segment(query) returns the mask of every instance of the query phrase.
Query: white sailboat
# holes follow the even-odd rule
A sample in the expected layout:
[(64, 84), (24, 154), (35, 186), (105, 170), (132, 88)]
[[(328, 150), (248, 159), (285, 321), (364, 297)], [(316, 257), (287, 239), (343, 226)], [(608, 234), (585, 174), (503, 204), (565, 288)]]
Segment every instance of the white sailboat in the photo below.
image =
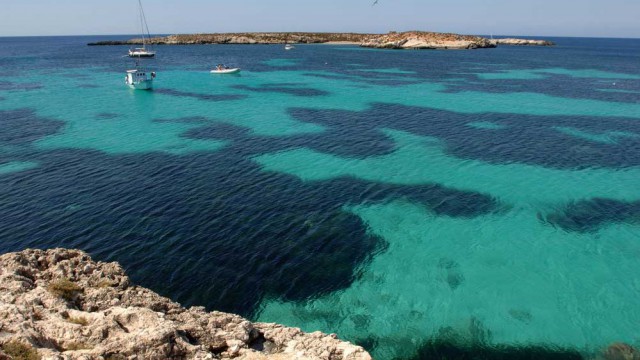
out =
[(129, 49), (129, 57), (154, 57), (155, 55), (155, 51), (152, 51), (148, 50), (144, 47), (140, 48)]
[(140, 20), (141, 33), (142, 37), (142, 47), (140, 48), (129, 49), (129, 57), (154, 57), (157, 52), (146, 49), (146, 43), (150, 36), (150, 35), (143, 8), (140, 0), (138, 0), (138, 8)]

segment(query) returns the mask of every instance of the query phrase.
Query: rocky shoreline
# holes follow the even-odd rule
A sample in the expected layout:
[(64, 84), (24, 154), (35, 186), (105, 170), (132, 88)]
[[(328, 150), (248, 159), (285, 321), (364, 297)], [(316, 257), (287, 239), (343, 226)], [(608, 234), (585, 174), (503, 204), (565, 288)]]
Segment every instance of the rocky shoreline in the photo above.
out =
[[(206, 44), (282, 44), (286, 43), (305, 44), (339, 43), (359, 45), (363, 47), (390, 49), (465, 49), (494, 48), (499, 45), (553, 46), (552, 42), (544, 40), (514, 39), (488, 39), (479, 36), (461, 35), (449, 33), (442, 33), (415, 31), (407, 32), (391, 32), (387, 34), (333, 33), (232, 33), (177, 35), (172, 35), (161, 37), (153, 37), (146, 42), (152, 45), (183, 45)], [(122, 41), (102, 41), (87, 44), (91, 46), (118, 45), (142, 45), (142, 39), (131, 39)]]
[(490, 48), (496, 47), (496, 44), (491, 43), (488, 39), (477, 36), (462, 35), (447, 33), (419, 32), (406, 32), (400, 33), (392, 32), (388, 34), (369, 38), (359, 45), (363, 47), (390, 49), (467, 49)]
[(133, 285), (119, 264), (94, 261), (83, 251), (66, 249), (30, 250), (0, 255), (0, 359), (83, 359), (87, 360), (144, 359), (266, 359), (371, 360), (370, 355), (361, 347), (339, 340), (335, 334), (327, 335), (319, 332), (305, 333), (298, 329), (270, 323), (252, 323), (240, 316), (215, 311), (207, 312), (201, 307), (186, 308), (145, 288)]
[[(185, 45), (208, 44), (283, 44), (287, 43), (304, 44), (315, 44), (333, 42), (343, 42), (356, 44), (360, 43), (366, 38), (370, 36), (376, 36), (371, 34), (345, 33), (257, 33), (224, 33), (202, 34), (186, 34), (172, 35), (161, 37), (155, 37), (148, 39), (147, 43), (154, 45)], [(104, 41), (89, 43), (88, 46), (105, 45), (142, 45), (142, 38), (137, 38), (123, 41)]]
[[(85, 252), (60, 248), (48, 250), (28, 250), (0, 255), (0, 360), (100, 360), (227, 359), (250, 360), (371, 360), (371, 356), (361, 347), (339, 340), (335, 334), (305, 333), (298, 329), (271, 323), (253, 323), (237, 315), (214, 311), (208, 312), (202, 307), (186, 308), (148, 289), (134, 285), (119, 264), (93, 261)], [(618, 342), (611, 344), (596, 355), (584, 357), (575, 351), (552, 348), (522, 347), (497, 347), (496, 358), (505, 358), (505, 354), (513, 354), (519, 358), (530, 358), (537, 353), (541, 357), (602, 360), (640, 360), (640, 351), (628, 344)], [(494, 354), (493, 349), (481, 347), (475, 350), (467, 344), (458, 345), (451, 338), (442, 344), (446, 347), (453, 347), (458, 353), (476, 357), (482, 354)], [(427, 344), (424, 348), (425, 353), (438, 348), (437, 344)]]
[(555, 43), (545, 40), (522, 39), (514, 38), (506, 38), (502, 39), (491, 39), (490, 42), (496, 45), (522, 46), (554, 46)]

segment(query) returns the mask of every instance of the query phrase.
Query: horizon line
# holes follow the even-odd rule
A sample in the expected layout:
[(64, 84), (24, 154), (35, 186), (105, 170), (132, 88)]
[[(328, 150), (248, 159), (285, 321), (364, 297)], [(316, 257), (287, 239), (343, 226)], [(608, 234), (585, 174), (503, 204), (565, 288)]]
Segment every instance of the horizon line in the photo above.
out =
[[(367, 32), (345, 31), (234, 31), (230, 32), (206, 32), (164, 33), (152, 34), (152, 36), (188, 35), (209, 34), (229, 34), (252, 33), (314, 33), (337, 34), (362, 34), (383, 35), (391, 32)], [(536, 35), (514, 34), (474, 34), (454, 33), (452, 34), (478, 36), (486, 36), (515, 37), (515, 36), (530, 37), (572, 38), (616, 39), (640, 40), (640, 37), (622, 36), (598, 36), (590, 35), (586, 36), (564, 35)], [(17, 38), (54, 37), (109, 36), (139, 36), (139, 34), (115, 33), (113, 34), (63, 34), (41, 35), (4, 35), (0, 34), (0, 38)], [(451, 32), (445, 32), (421, 30), (408, 30), (404, 31), (395, 31), (399, 33), (411, 31), (419, 31), (439, 33), (453, 33)]]

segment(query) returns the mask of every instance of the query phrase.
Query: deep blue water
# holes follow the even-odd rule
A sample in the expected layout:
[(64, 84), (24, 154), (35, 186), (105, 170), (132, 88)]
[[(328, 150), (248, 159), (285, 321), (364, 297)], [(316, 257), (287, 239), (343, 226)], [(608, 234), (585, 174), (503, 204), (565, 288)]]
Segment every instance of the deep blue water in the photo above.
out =
[[(287, 52), (275, 45), (159, 46), (157, 59), (147, 62), (159, 75), (153, 92), (133, 92), (123, 86), (122, 77), (130, 62), (121, 46), (89, 47), (84, 44), (106, 37), (0, 38), (0, 253), (34, 247), (83, 248), (97, 260), (121, 262), (134, 281), (184, 304), (238, 313), (246, 317), (331, 332), (366, 346), (378, 358), (434, 357), (481, 358), (573, 358), (598, 351), (613, 341), (640, 343), (632, 325), (640, 321), (638, 271), (640, 263), (640, 97), (640, 40), (555, 38), (556, 48), (512, 47), (470, 51), (395, 51), (363, 49), (353, 46), (301, 45)], [(243, 75), (222, 78), (209, 75), (207, 70), (219, 62), (243, 68)], [(530, 261), (541, 269), (520, 268)], [(534, 293), (549, 293), (549, 298), (534, 298)], [(474, 277), (494, 280), (485, 285)], [(549, 278), (535, 277), (548, 269)]]

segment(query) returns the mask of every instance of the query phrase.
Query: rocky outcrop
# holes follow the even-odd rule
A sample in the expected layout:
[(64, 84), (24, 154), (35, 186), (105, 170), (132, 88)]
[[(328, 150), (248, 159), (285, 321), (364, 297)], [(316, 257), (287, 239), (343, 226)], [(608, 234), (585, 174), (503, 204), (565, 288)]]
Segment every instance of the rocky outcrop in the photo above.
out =
[[(214, 34), (191, 34), (171, 35), (163, 37), (156, 37), (148, 39), (147, 43), (154, 45), (181, 45), (204, 44), (273, 44), (296, 43), (320, 43), (335, 42), (360, 44), (366, 37), (373, 36), (369, 34), (343, 33), (216, 33)], [(124, 41), (104, 41), (87, 44), (89, 45), (138, 45), (142, 44), (142, 39), (132, 39)]]
[(369, 354), (362, 348), (337, 339), (336, 335), (327, 335), (319, 332), (309, 333), (275, 324), (252, 323), (237, 315), (213, 311), (207, 313), (203, 307), (185, 308), (145, 288), (133, 285), (121, 267), (116, 263), (95, 262), (86, 253), (76, 250), (54, 249), (50, 250), (27, 250), (0, 256), (0, 359), (22, 358), (63, 359), (276, 359), (371, 360)]
[(496, 45), (522, 46), (554, 46), (555, 43), (545, 40), (522, 39), (514, 38), (505, 38), (503, 39), (494, 39), (488, 40), (492, 43)]
[(489, 48), (496, 47), (496, 45), (490, 42), (488, 39), (476, 36), (460, 35), (456, 34), (427, 32), (412, 31), (399, 33), (395, 32), (391, 32), (385, 35), (378, 35), (365, 39), (361, 45), (365, 47), (391, 49), (466, 49)]

